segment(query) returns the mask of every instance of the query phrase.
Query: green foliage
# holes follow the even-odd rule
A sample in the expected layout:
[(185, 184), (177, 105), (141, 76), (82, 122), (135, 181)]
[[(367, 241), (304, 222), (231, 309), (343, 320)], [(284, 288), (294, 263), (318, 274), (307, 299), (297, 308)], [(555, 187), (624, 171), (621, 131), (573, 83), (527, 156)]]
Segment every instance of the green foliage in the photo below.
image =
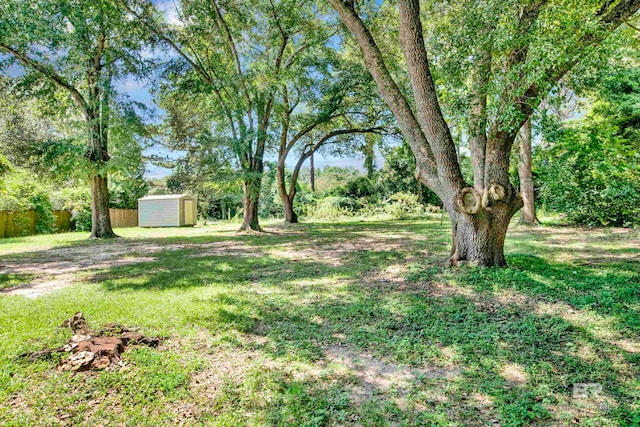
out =
[(49, 233), (53, 231), (54, 225), (54, 219), (52, 209), (52, 205), (49, 195), (51, 188), (37, 180), (32, 174), (25, 170), (19, 169), (15, 169), (4, 177), (4, 188), (0, 188), (0, 210), (18, 211), (27, 210), (35, 210), (35, 228), (37, 233)]
[[(11, 164), (7, 158), (7, 157), (2, 154), (0, 154), (0, 179), (12, 169)], [(1, 186), (0, 186), (1, 189), (3, 187)]]
[(267, 167), (264, 175), (263, 173), (260, 197), (259, 215), (264, 218), (282, 218), (284, 215), (284, 209), (278, 193), (276, 179), (276, 165), (272, 162), (265, 162)]
[[(359, 171), (354, 168), (345, 168), (332, 166), (328, 166), (324, 168), (315, 170), (315, 180), (316, 190), (320, 193), (330, 192), (344, 183), (356, 179), (361, 175)], [(304, 174), (301, 174), (301, 179), (308, 180), (308, 169), (306, 169)]]
[[(420, 202), (418, 195), (411, 193), (404, 193), (400, 192), (392, 194), (384, 205), (384, 212), (389, 214), (393, 218), (403, 220), (401, 219), (418, 218), (424, 216), (427, 211), (427, 206)], [(430, 206), (430, 211), (435, 212), (439, 210), (436, 206)]]
[(91, 195), (88, 187), (76, 186), (74, 187), (68, 187), (52, 193), (51, 197), (54, 209), (63, 210), (70, 210), (72, 225), (76, 231), (90, 231), (92, 224), (91, 201)]
[(0, 101), (0, 154), (5, 156), (14, 166), (29, 170), (46, 180), (65, 184), (73, 180), (84, 178), (88, 160), (83, 157), (86, 134), (86, 130), (79, 126), (79, 119), (64, 100), (54, 100), (55, 106), (50, 105), (46, 96), (37, 93), (39, 97), (22, 87), (26, 82), (27, 78), (16, 78), (12, 79), (0, 77), (0, 90), (4, 94)]
[(324, 219), (335, 219), (345, 217), (353, 216), (355, 203), (354, 200), (346, 197), (334, 196), (329, 196), (311, 201), (303, 210), (305, 216), (313, 218)]
[(143, 177), (144, 169), (142, 172), (133, 177), (123, 177), (120, 175), (111, 176), (109, 179), (109, 185), (110, 207), (114, 208), (133, 209), (137, 209), (137, 200), (147, 194), (148, 190), (148, 184)]
[(137, 199), (146, 195), (148, 191), (148, 184), (144, 178), (145, 168), (143, 157), (143, 150), (148, 147), (154, 128), (144, 122), (142, 115), (148, 113), (148, 109), (123, 97), (114, 107), (112, 111), (112, 118), (109, 141), (112, 158), (108, 165), (110, 174), (109, 179), (110, 207), (133, 209), (137, 208)]
[(385, 158), (385, 162), (381, 171), (378, 177), (378, 181), (384, 195), (388, 196), (397, 193), (411, 193), (417, 195), (425, 203), (435, 205), (440, 205), (441, 203), (437, 196), (432, 192), (423, 184), (418, 181), (415, 176), (415, 158), (407, 143), (403, 140), (401, 144), (390, 147), (384, 151)]
[[(399, 219), (423, 217), (428, 214), (441, 211), (439, 207), (426, 203), (421, 199), (421, 195), (408, 191), (388, 192), (396, 187), (388, 184), (389, 172), (385, 169), (375, 173), (372, 179), (351, 168), (328, 167), (322, 170), (317, 171), (318, 176), (317, 181), (322, 182), (324, 190), (313, 193), (305, 186), (300, 187), (297, 206), (302, 216), (320, 219), (333, 219), (349, 217), (381, 217)], [(414, 191), (418, 186), (410, 186)]]
[(370, 198), (376, 195), (376, 189), (374, 185), (367, 176), (359, 176), (354, 179), (349, 180), (344, 184), (329, 192), (331, 194), (342, 197), (354, 199), (365, 198)]
[(550, 146), (536, 150), (537, 166), (542, 198), (547, 207), (565, 213), (570, 222), (590, 226), (640, 226), (640, 102), (640, 87), (637, 82), (640, 69), (625, 69), (611, 74), (603, 80), (595, 92), (597, 99), (588, 115), (573, 123), (563, 126), (552, 121), (544, 130)]
[[(201, 145), (196, 145), (183, 157), (168, 165), (173, 167), (172, 173), (163, 185), (162, 193), (188, 193), (198, 198), (198, 208), (200, 216), (206, 219), (230, 219), (236, 217), (242, 210), (242, 187), (241, 174), (233, 170), (228, 157), (224, 154), (225, 150), (213, 139), (203, 140)], [(153, 194), (160, 194), (156, 186)]]

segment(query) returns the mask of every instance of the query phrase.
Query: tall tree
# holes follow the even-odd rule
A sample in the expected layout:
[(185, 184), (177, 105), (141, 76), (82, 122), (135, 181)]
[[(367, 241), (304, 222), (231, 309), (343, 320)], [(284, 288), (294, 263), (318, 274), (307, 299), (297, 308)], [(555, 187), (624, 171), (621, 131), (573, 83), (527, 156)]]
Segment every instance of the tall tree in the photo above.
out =
[(174, 51), (179, 57), (169, 69), (174, 81), (181, 84), (181, 88), (208, 97), (214, 135), (225, 136), (230, 143), (243, 176), (244, 204), (242, 230), (261, 230), (258, 217), (259, 196), (264, 168), (264, 156), (272, 136), (272, 125), (282, 81), (286, 81), (291, 70), (308, 47), (317, 41), (318, 21), (315, 16), (318, 11), (311, 3), (294, 0), (261, 0), (250, 2), (239, 0), (183, 1), (177, 3), (177, 24), (166, 23), (151, 1), (122, 0), (127, 8), (154, 33), (157, 39)]
[[(484, 266), (505, 265), (504, 242), (510, 220), (523, 203), (509, 178), (509, 158), (517, 133), (539, 103), (557, 81), (583, 59), (613, 31), (640, 8), (640, 0), (600, 1), (583, 2), (538, 0), (522, 2), (497, 1), (485, 3), (491, 6), (479, 11), (488, 16), (502, 36), (498, 44), (487, 44), (487, 29), (470, 27), (462, 6), (463, 13), (446, 15), (447, 9), (458, 4), (430, 3), (436, 10), (431, 16), (435, 19), (441, 18), (453, 27), (477, 31), (477, 37), (467, 37), (463, 42), (472, 49), (468, 65), (461, 63), (459, 68), (481, 73), (481, 69), (487, 70), (487, 61), (501, 66), (491, 67), (491, 81), (476, 80), (478, 88), (492, 89), (492, 115), (484, 107), (488, 102), (488, 90), (476, 90), (472, 96), (480, 120), (470, 141), (474, 167), (474, 186), (464, 181), (457, 155), (456, 147), (445, 119), (432, 74), (425, 41), (419, 0), (398, 0), (398, 42), (403, 54), (412, 97), (407, 96), (392, 75), (389, 58), (383, 54), (372, 30), (371, 22), (380, 3), (368, 1), (365, 5), (351, 0), (328, 0), (362, 50), (365, 62), (386, 102), (396, 118), (400, 129), (415, 155), (417, 163), (417, 173), (426, 185), (440, 197), (451, 219), (453, 240), (450, 262), (472, 261)], [(464, 2), (469, 9), (478, 9), (479, 2)]]
[[(326, 146), (351, 142), (356, 135), (382, 133), (387, 123), (386, 110), (379, 108), (379, 100), (375, 94), (370, 79), (357, 64), (350, 64), (335, 58), (331, 65), (323, 70), (311, 69), (300, 70), (307, 76), (284, 84), (282, 92), (282, 104), (280, 118), (280, 140), (276, 175), (277, 187), (285, 212), (285, 222), (291, 223), (299, 222), (294, 207), (298, 176), (304, 162)], [(286, 160), (294, 149), (299, 153), (288, 186), (286, 180)], [(290, 93), (296, 93), (295, 98), (291, 98)]]
[(91, 164), (89, 175), (92, 200), (92, 238), (106, 238), (115, 237), (109, 217), (109, 194), (107, 182), (108, 142), (110, 123), (110, 110), (115, 98), (114, 79), (133, 72), (140, 73), (143, 67), (139, 55), (142, 46), (139, 32), (134, 23), (122, 9), (111, 0), (99, 0), (88, 2), (77, 0), (26, 1), (10, 0), (0, 4), (0, 51), (10, 58), (3, 64), (10, 66), (17, 62), (25, 69), (30, 80), (35, 83), (41, 82), (65, 92), (72, 100), (82, 115), (86, 124), (87, 140), (87, 149), (85, 153)]

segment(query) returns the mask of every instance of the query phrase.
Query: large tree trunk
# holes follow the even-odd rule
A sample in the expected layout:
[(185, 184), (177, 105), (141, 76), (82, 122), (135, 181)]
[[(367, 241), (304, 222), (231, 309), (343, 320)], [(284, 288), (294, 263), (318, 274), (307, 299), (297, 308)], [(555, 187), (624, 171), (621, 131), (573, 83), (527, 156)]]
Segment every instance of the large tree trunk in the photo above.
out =
[(102, 170), (104, 165), (109, 159), (106, 141), (108, 134), (106, 128), (102, 126), (98, 117), (94, 114), (88, 114), (89, 142), (90, 149), (88, 153), (89, 158), (96, 170), (90, 177), (92, 220), (91, 238), (112, 238), (117, 237), (112, 228), (109, 211), (110, 203), (107, 175)]
[(493, 221), (487, 217), (479, 218), (471, 218), (459, 214), (452, 228), (453, 238), (452, 255), (450, 259), (450, 265), (456, 265), (462, 261), (468, 261), (481, 266), (506, 266), (506, 261), (504, 255), (504, 245), (508, 224), (503, 222)]
[(258, 214), (259, 202), (262, 174), (254, 174), (259, 176), (251, 176), (245, 179), (243, 183), (243, 222), (240, 231), (256, 231), (261, 232), (262, 228), (260, 227)]
[(512, 217), (522, 205), (520, 198), (512, 185), (505, 186), (493, 183), (481, 194), (473, 187), (466, 187), (454, 200), (455, 207), (453, 211), (449, 210), (452, 223), (453, 244), (449, 264), (456, 265), (462, 261), (468, 261), (483, 266), (502, 266), (506, 265), (504, 254), (504, 243), (509, 224)]
[(532, 226), (540, 224), (536, 214), (535, 208), (534, 185), (532, 173), (532, 129), (530, 120), (527, 120), (523, 126), (520, 133), (520, 149), (518, 163), (518, 170), (520, 182), (520, 190), (523, 202), (523, 207), (520, 219), (519, 224)]
[(92, 221), (91, 238), (112, 238), (117, 237), (112, 229), (109, 211), (109, 194), (106, 175), (95, 175), (90, 177), (91, 197)]

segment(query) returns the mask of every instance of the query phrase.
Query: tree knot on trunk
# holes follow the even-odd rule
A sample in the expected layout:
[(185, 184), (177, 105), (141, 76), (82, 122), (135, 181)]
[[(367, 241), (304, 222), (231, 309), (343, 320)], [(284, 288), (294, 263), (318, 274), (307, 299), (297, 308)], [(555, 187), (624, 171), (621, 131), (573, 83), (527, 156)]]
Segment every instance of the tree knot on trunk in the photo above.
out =
[(84, 156), (93, 162), (106, 162), (110, 160), (110, 157), (106, 151), (102, 150), (97, 150), (93, 148), (90, 148), (85, 152)]
[(456, 195), (454, 200), (456, 208), (460, 213), (468, 215), (476, 215), (482, 212), (492, 214), (496, 213), (494, 209), (499, 205), (506, 207), (513, 207), (516, 211), (521, 205), (521, 200), (517, 192), (511, 184), (503, 185), (494, 181), (492, 181), (488, 187), (486, 187), (482, 193), (470, 186), (465, 187)]
[(517, 193), (512, 185), (509, 183), (505, 186), (494, 181), (492, 181), (488, 187), (484, 190), (482, 198), (482, 208), (488, 212), (491, 212), (492, 206), (498, 203), (510, 204), (514, 201), (514, 197)]
[(475, 188), (471, 187), (464, 187), (455, 197), (455, 203), (457, 210), (461, 212), (470, 215), (474, 215), (479, 212), (482, 205), (482, 202), (480, 194)]

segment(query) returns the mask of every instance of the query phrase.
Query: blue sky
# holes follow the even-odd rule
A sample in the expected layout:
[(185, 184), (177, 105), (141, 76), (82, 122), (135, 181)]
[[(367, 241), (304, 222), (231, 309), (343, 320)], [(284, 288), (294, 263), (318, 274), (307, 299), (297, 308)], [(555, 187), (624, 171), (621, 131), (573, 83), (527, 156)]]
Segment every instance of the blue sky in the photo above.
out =
[[(161, 121), (165, 113), (155, 103), (153, 97), (150, 92), (152, 79), (145, 80), (129, 77), (116, 82), (116, 90), (120, 93), (128, 95), (132, 101), (142, 103), (154, 112), (155, 121)], [(363, 171), (364, 158), (362, 156), (349, 158), (337, 157), (330, 154), (317, 153), (315, 157), (315, 167), (320, 168), (327, 166), (353, 167)], [(177, 23), (177, 15), (174, 0), (157, 0), (156, 4), (165, 14), (169, 23)], [(172, 170), (153, 165), (149, 161), (146, 165), (146, 176), (150, 178), (157, 178), (169, 175)], [(153, 146), (145, 151), (145, 155), (159, 155), (165, 157), (175, 158), (179, 157), (180, 153), (173, 153), (160, 146)], [(19, 65), (14, 65), (0, 74), (16, 77), (24, 74), (23, 68)], [(166, 53), (158, 51), (149, 50), (143, 54), (149, 57), (166, 57)], [(293, 168), (297, 159), (293, 153), (287, 161), (287, 167)], [(275, 154), (266, 154), (266, 160), (275, 161)], [(383, 159), (377, 159), (376, 164), (381, 165)]]
[[(155, 112), (161, 118), (164, 112), (156, 105), (150, 92), (149, 82), (141, 81), (133, 78), (129, 78), (124, 81), (118, 82), (116, 86), (118, 91), (126, 94), (134, 101), (142, 103)], [(315, 157), (315, 164), (316, 168), (322, 168), (328, 166), (353, 167), (363, 171), (364, 157), (360, 156), (355, 156), (351, 158), (346, 158), (338, 157), (327, 154), (318, 153)], [(157, 178), (169, 175), (171, 170), (147, 163), (146, 167), (147, 171), (146, 176), (150, 178)], [(145, 155), (157, 154), (174, 158), (180, 155), (179, 153), (172, 153), (160, 146), (154, 146), (146, 150)], [(291, 155), (286, 163), (288, 167), (293, 168), (297, 159), (295, 155)], [(275, 160), (275, 155), (271, 154), (266, 156), (268, 160)], [(376, 159), (377, 164), (381, 165), (382, 159)]]

